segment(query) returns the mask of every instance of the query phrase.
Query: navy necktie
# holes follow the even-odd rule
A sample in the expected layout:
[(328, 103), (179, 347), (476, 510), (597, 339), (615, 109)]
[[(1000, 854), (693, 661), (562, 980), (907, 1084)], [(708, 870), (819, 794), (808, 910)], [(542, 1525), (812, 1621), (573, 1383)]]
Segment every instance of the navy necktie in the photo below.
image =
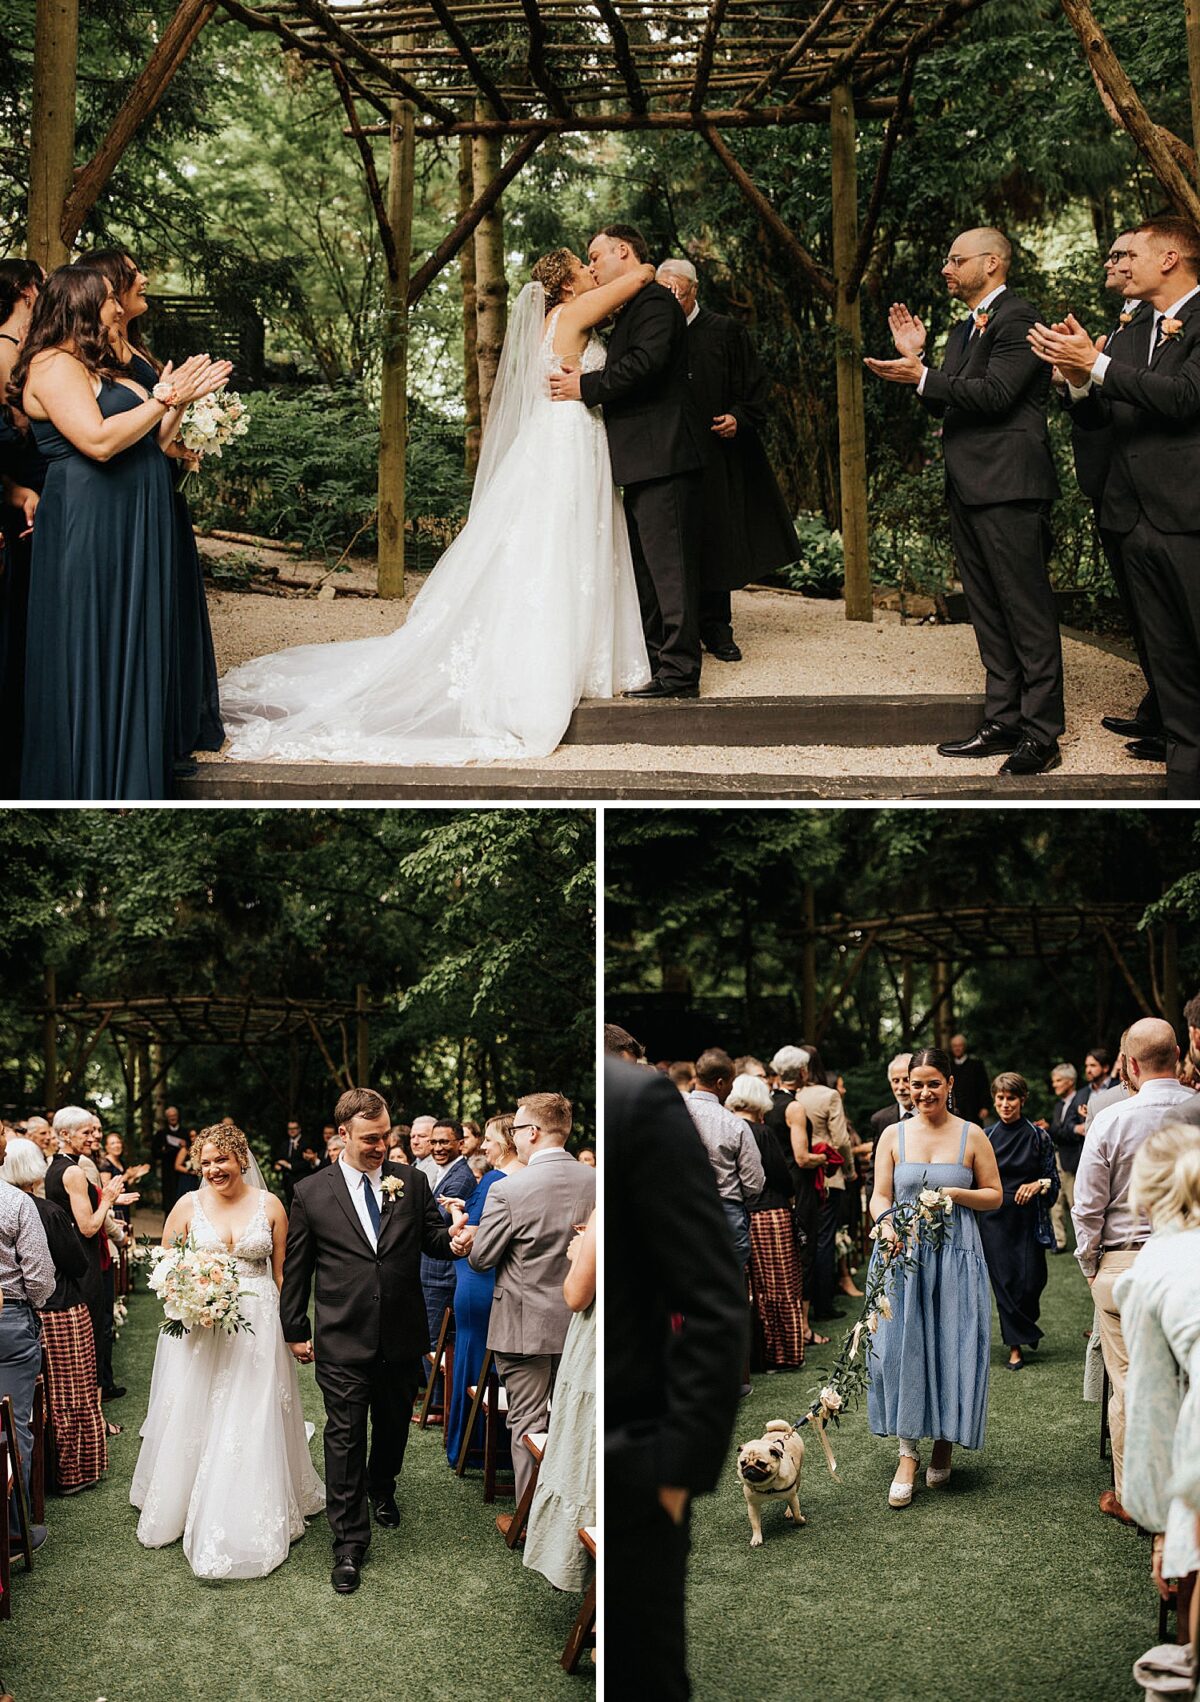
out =
[(368, 1213), (377, 1243), (379, 1238), (381, 1222), (380, 1208), (368, 1175), (363, 1172), (363, 1189)]

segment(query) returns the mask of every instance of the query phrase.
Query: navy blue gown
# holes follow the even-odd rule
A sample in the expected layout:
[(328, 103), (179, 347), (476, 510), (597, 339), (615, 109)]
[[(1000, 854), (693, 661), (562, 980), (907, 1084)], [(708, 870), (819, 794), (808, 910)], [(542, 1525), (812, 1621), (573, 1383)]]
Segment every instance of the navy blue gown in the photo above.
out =
[[(49, 466), (34, 529), (28, 620), (22, 796), (31, 800), (162, 800), (170, 795), (172, 756), (169, 715), (173, 620), (173, 503), (169, 473), (154, 430), (104, 463), (80, 453), (49, 421), (32, 421), (33, 434)], [(142, 405), (144, 398), (122, 383), (105, 378), (96, 400), (105, 419)]]
[[(180, 461), (168, 458), (167, 463), (173, 486), (174, 524), (174, 550), (173, 555), (175, 622), (171, 712), (175, 759), (184, 761), (196, 750), (219, 751), (226, 739), (220, 713), (217, 669), (203, 574), (187, 497), (179, 487), (187, 470)], [(135, 349), (127, 368), (131, 377), (149, 392), (159, 379), (153, 365)]]
[[(495, 1270), (475, 1271), (467, 1258), (455, 1259), (455, 1295), (454, 1299), (455, 1345), (450, 1406), (445, 1434), (447, 1455), (450, 1463), (456, 1466), (471, 1405), (468, 1388), (478, 1382), (485, 1354), (495, 1278)], [(490, 1187), (505, 1177), (504, 1171), (497, 1169), (485, 1172), (467, 1204), (467, 1223), (475, 1226), (480, 1223)], [(482, 1458), (482, 1424), (480, 1420), (474, 1441)]]
[[(22, 536), (26, 529), (24, 512), (5, 501), (0, 508), (0, 528), (3, 534), (3, 572), (0, 584), (0, 797), (9, 800), (19, 797), (25, 680), (25, 661), (32, 538)], [(41, 492), (45, 477), (45, 465), (30, 434), (19, 429), (0, 407), (0, 471), (17, 484)]]
[[(1028, 1119), (1024, 1117), (1011, 1126), (999, 1121), (986, 1131), (995, 1151), (1003, 1193), (1002, 1207), (979, 1218), (981, 1238), (1000, 1321), (1002, 1339), (1008, 1347), (1034, 1346), (1044, 1334), (1039, 1327), (1040, 1298), (1047, 1281), (1046, 1251), (1037, 1239), (1038, 1207), (1036, 1199), (1023, 1206), (1015, 1204), (1015, 1191), (1022, 1184), (1038, 1180), (1043, 1173), (1042, 1154), (1044, 1136)], [(1057, 1181), (1052, 1179), (1050, 1201), (1057, 1195)]]

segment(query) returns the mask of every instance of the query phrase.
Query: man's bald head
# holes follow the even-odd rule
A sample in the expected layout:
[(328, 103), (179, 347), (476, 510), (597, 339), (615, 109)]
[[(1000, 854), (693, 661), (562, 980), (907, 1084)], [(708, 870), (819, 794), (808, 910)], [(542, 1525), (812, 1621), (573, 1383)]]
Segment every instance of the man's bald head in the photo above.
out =
[(977, 227), (960, 234), (955, 243), (954, 253), (969, 253), (975, 256), (992, 256), (1002, 263), (1005, 274), (1011, 264), (1012, 250), (1010, 242), (1000, 230), (994, 227)]
[(1003, 233), (993, 227), (977, 227), (961, 232), (955, 240), (941, 271), (948, 293), (973, 308), (981, 300), (1006, 282), (1012, 255), (1011, 245)]
[(1157, 1018), (1143, 1018), (1133, 1024), (1126, 1033), (1124, 1049), (1132, 1078), (1136, 1082), (1158, 1077), (1173, 1076), (1179, 1053), (1174, 1030), (1167, 1021)]

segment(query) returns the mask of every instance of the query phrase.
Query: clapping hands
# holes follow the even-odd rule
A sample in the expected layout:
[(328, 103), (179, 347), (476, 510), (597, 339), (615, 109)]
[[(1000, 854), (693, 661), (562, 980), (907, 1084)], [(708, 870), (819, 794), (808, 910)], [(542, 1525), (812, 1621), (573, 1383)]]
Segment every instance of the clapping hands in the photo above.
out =
[(1034, 353), (1048, 364), (1058, 369), (1063, 379), (1077, 388), (1083, 388), (1088, 384), (1097, 353), (1104, 351), (1106, 338), (1101, 336), (1093, 340), (1072, 313), (1051, 327), (1037, 321), (1030, 331), (1027, 339)]
[(927, 334), (922, 321), (913, 315), (904, 303), (893, 303), (889, 311), (888, 323), (899, 358), (886, 360), (867, 357), (864, 362), (870, 371), (887, 381), (915, 385), (920, 382), (924, 368), (923, 356)]
[(233, 371), (232, 363), (226, 360), (212, 361), (206, 353), (190, 357), (177, 369), (169, 361), (162, 371), (160, 382), (169, 384), (174, 392), (176, 405), (182, 406), (215, 392), (226, 384)]

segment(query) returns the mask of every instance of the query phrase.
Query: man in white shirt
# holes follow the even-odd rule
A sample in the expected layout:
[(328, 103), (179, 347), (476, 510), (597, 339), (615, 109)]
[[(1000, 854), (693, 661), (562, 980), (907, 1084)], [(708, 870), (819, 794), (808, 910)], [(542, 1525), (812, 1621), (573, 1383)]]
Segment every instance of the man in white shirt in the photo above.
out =
[(1072, 1214), (1077, 1243), (1075, 1255), (1091, 1287), (1098, 1317), (1103, 1355), (1110, 1382), (1109, 1422), (1116, 1487), (1100, 1496), (1100, 1510), (1131, 1524), (1122, 1504), (1125, 1429), (1124, 1394), (1128, 1360), (1119, 1311), (1112, 1294), (1116, 1278), (1131, 1265), (1151, 1232), (1148, 1224), (1130, 1206), (1128, 1196), (1133, 1161), (1144, 1140), (1192, 1101), (1192, 1091), (1178, 1083), (1174, 1072), (1179, 1053), (1172, 1027), (1160, 1018), (1144, 1018), (1133, 1024), (1125, 1037), (1123, 1056), (1133, 1097), (1107, 1106), (1088, 1129), (1076, 1176)]

